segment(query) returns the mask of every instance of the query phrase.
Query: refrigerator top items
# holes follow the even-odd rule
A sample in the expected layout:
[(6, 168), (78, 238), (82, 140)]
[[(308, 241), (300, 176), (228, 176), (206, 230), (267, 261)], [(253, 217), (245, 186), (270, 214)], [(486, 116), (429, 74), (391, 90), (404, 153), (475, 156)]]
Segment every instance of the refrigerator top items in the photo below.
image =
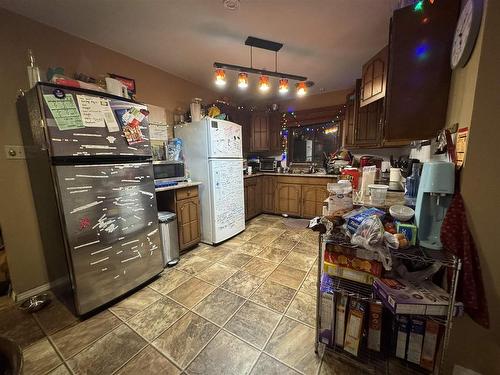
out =
[(50, 282), (58, 286), (53, 291), (79, 315), (83, 315), (113, 300), (150, 279), (162, 271), (163, 265), (157, 214), (153, 167), (151, 157), (147, 116), (148, 112), (144, 105), (100, 92), (41, 83), (20, 98), (17, 103), (24, 144), (30, 150), (27, 161), (45, 256), (45, 262)]
[(237, 234), (245, 229), (244, 204), (242, 145), (241, 138), (241, 126), (228, 121), (205, 118), (200, 121), (176, 126), (174, 130), (175, 136), (183, 140), (184, 148), (184, 157), (191, 176), (194, 180), (202, 182), (199, 189), (199, 194), (201, 206), (201, 240), (206, 243), (213, 244), (219, 243)]

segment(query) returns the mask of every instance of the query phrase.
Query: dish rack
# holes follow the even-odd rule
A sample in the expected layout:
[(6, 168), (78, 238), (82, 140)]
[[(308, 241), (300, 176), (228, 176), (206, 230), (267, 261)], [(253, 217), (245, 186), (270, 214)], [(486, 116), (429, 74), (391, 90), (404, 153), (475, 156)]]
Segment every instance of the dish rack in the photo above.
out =
[[(440, 262), (442, 266), (447, 268), (447, 272), (451, 272), (451, 282), (449, 286), (449, 300), (447, 316), (425, 316), (425, 318), (433, 320), (441, 326), (443, 331), (435, 356), (433, 371), (429, 371), (419, 366), (395, 357), (390, 348), (381, 348), (381, 353), (370, 350), (361, 344), (357, 356), (352, 355), (336, 345), (327, 346), (320, 341), (321, 314), (322, 308), (321, 282), (324, 266), (324, 252), (327, 243), (354, 248), (347, 238), (341, 232), (333, 235), (320, 234), (319, 239), (319, 251), (317, 283), (316, 320), (316, 336), (315, 345), (316, 353), (320, 352), (320, 345), (338, 359), (345, 362), (358, 369), (369, 373), (380, 374), (437, 374), (444, 373), (444, 365), (454, 317), (455, 305), (455, 300), (459, 274), (462, 264), (460, 259), (454, 255), (444, 250), (432, 250), (419, 247), (413, 247), (403, 250), (392, 250), (391, 253), (393, 258), (431, 264), (435, 262)], [(333, 282), (333, 291), (361, 301), (381, 303), (370, 285), (333, 276), (329, 276)]]

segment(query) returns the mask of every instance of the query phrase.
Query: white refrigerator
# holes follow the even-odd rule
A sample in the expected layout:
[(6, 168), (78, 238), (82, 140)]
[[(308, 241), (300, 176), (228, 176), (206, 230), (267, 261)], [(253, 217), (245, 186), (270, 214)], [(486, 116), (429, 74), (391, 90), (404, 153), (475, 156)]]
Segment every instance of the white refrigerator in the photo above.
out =
[(175, 126), (174, 131), (175, 137), (182, 139), (184, 160), (193, 180), (202, 182), (199, 189), (201, 208), (201, 241), (208, 244), (218, 244), (245, 230), (244, 191), (242, 163), (242, 133), (240, 125), (231, 122), (207, 117), (199, 121)]

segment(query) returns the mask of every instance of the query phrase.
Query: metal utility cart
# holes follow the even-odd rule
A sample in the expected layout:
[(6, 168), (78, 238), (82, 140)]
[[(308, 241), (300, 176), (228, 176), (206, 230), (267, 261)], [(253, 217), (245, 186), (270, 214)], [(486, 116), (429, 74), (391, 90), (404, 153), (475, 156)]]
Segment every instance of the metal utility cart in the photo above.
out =
[[(451, 332), (455, 308), (455, 299), (459, 274), (461, 267), (461, 260), (449, 252), (438, 250), (431, 250), (418, 247), (413, 247), (409, 249), (392, 251), (393, 258), (410, 260), (431, 264), (438, 261), (451, 272), (451, 283), (448, 288), (450, 296), (447, 315), (442, 317), (438, 316), (425, 316), (426, 319), (431, 319), (442, 325), (443, 333), (436, 354), (433, 371), (428, 371), (418, 366), (399, 359), (392, 355), (383, 355), (361, 346), (357, 356), (353, 356), (335, 345), (327, 346), (320, 341), (321, 312), (322, 308), (321, 282), (324, 265), (324, 253), (327, 243), (349, 247), (354, 247), (342, 233), (332, 235), (323, 234), (319, 236), (319, 253), (317, 283), (316, 332), (316, 350), (318, 354), (320, 345), (324, 346), (325, 351), (332, 353), (340, 360), (349, 363), (359, 369), (370, 373), (383, 374), (413, 373), (418, 374), (435, 374), (444, 373), (444, 363)], [(329, 275), (333, 282), (333, 291), (362, 301), (380, 303), (371, 286)], [(389, 348), (385, 348), (385, 352), (389, 353)]]

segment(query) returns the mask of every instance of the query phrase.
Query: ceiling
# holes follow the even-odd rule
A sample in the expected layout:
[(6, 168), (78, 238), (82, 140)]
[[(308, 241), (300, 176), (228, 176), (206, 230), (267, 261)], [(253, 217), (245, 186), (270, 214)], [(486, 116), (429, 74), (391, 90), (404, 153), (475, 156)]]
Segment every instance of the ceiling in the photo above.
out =
[[(362, 64), (386, 44), (388, 39), (389, 19), (397, 0), (241, 0), (239, 9), (234, 11), (225, 9), (222, 0), (20, 0), (14, 1), (0, 0), (0, 6), (33, 19), (126, 55), (203, 86), (217, 90), (213, 82), (213, 61), (242, 65), (250, 65), (249, 48), (243, 44), (248, 35), (283, 43), (285, 47), (278, 53), (278, 71), (306, 76), (316, 83), (310, 93), (319, 93), (352, 87), (356, 78), (360, 76)], [(228, 72), (228, 83), (224, 89), (227, 94), (246, 99), (260, 95), (255, 88), (256, 77), (250, 79), (250, 86), (244, 94), (236, 88), (236, 72)], [(254, 48), (253, 67), (274, 70), (274, 53)], [(267, 95), (270, 100), (277, 92), (277, 82), (273, 81), (273, 87)]]

